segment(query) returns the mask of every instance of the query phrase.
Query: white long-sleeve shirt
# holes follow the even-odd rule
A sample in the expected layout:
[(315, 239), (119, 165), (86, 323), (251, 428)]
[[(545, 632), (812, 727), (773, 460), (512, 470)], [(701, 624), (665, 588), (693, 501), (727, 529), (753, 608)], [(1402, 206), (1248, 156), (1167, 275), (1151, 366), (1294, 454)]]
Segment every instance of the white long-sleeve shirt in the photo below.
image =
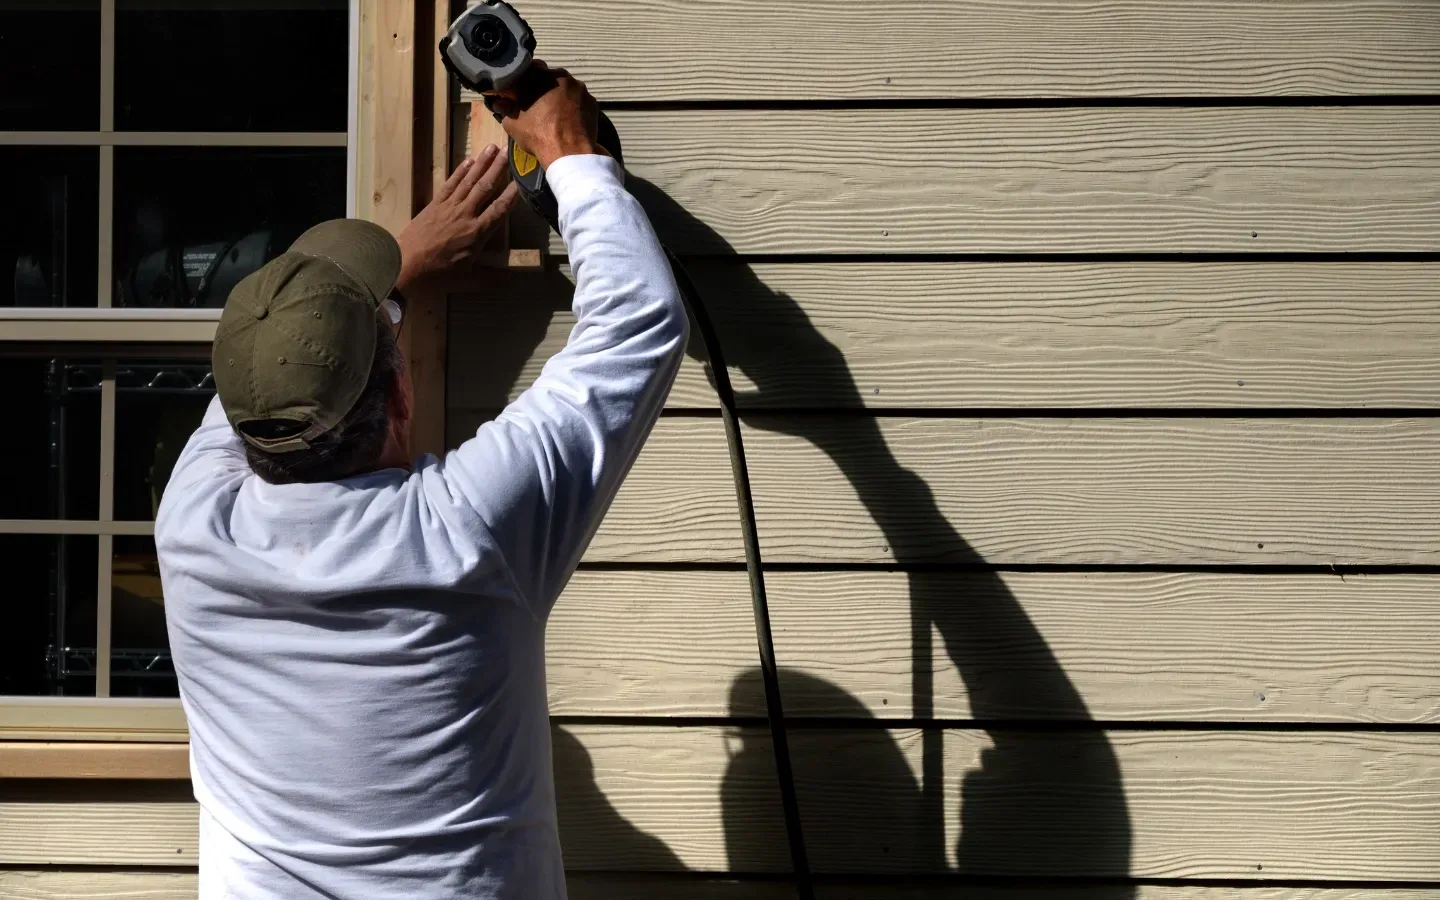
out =
[(605, 156), (561, 158), (546, 174), (559, 200), (562, 231), (574, 270), (576, 327), (531, 388), (456, 451), (419, 459), (413, 472), (390, 469), (331, 483), (271, 485), (254, 475), (216, 400), (181, 454), (164, 495), (155, 526), (171, 645), (190, 731), (192, 784), (201, 809), (200, 897), (257, 900), (409, 898), (564, 898), (565, 890), (555, 816), (543, 651), (545, 622), (657, 418), (683, 356), (689, 326), (672, 273), (641, 207), (623, 188), (619, 166)]

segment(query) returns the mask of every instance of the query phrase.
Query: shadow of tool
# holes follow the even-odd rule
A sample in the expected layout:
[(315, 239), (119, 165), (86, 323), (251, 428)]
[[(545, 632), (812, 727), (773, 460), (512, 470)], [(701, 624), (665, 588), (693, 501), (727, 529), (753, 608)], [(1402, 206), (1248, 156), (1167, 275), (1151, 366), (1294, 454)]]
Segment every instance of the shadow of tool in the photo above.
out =
[[(922, 727), (916, 815), (878, 816), (874, 797), (862, 790), (868, 769), (882, 776), (896, 767), (879, 725), (852, 697), (791, 670), (781, 682), (786, 698), (804, 698), (805, 709), (829, 717), (850, 717), (869, 730), (870, 754), (854, 751), (868, 743), (849, 732), (792, 722), (792, 755), (811, 864), (817, 872), (949, 872), (982, 876), (1125, 878), (1130, 870), (1131, 828), (1118, 760), (1104, 732), (1097, 728), (1079, 693), (1009, 588), (946, 519), (926, 482), (895, 459), (875, 418), (852, 413), (865, 405), (842, 352), (814, 326), (794, 298), (768, 288), (720, 236), (655, 186), (632, 175), (628, 186), (644, 205), (662, 238), (684, 251), (713, 259), (691, 271), (716, 322), (728, 362), (757, 387), (738, 399), (748, 427), (785, 433), (808, 441), (827, 455), (854, 488), (908, 578), (912, 666), (912, 715), (920, 725), (935, 718), (933, 632), (966, 688), (972, 718), (989, 739), (973, 764), (973, 749), (985, 743), (975, 731)], [(796, 370), (841, 415), (789, 414), (771, 396), (795, 397)], [(1118, 882), (1111, 888), (1087, 891), (1090, 900), (1129, 900), (1134, 889)], [(959, 800), (956, 845), (947, 846), (945, 804)], [(963, 774), (946, 770), (947, 750), (969, 768)], [(747, 674), (735, 688), (741, 694), (754, 688)], [(926, 565), (937, 562), (967, 564), (950, 568)], [(731, 860), (743, 872), (746, 860)]]

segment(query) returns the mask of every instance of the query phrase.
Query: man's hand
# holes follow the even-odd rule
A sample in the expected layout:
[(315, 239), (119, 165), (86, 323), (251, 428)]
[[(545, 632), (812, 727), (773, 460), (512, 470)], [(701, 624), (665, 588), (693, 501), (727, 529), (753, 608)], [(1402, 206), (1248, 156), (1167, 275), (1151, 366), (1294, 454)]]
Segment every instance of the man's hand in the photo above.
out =
[(606, 152), (596, 144), (599, 115), (599, 105), (583, 84), (563, 69), (551, 69), (537, 58), (516, 89), (488, 96), (490, 109), (501, 117), (501, 125), (520, 147), (535, 155), (544, 169), (563, 156), (601, 154)]
[(408, 286), (439, 277), (470, 272), (476, 253), (509, 211), (518, 195), (518, 187), (510, 183), (507, 155), (490, 144), (476, 158), (463, 161), (441, 188), (435, 197), (411, 222), (398, 237), (403, 263), (398, 286), (403, 294)]

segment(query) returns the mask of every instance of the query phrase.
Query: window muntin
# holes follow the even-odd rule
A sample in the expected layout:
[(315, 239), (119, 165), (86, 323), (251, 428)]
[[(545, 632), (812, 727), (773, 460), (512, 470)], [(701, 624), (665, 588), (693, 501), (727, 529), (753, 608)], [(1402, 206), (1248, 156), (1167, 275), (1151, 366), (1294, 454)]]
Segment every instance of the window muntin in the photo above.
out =
[[(345, 0), (0, 0), (0, 182), (10, 206), (0, 226), (0, 375), (12, 399), (11, 439), (0, 443), (0, 464), (27, 475), (0, 496), (0, 559), (10, 617), (0, 639), (0, 730), (25, 737), (133, 735), (169, 740), (184, 728), (172, 705), (176, 692), (153, 540), (153, 517), (175, 457), (213, 395), (205, 322), (214, 322), (230, 285), (279, 253), (307, 226), (347, 214), (348, 128), (355, 104), (349, 47), (357, 21)], [(218, 39), (207, 48), (193, 37), (207, 31)], [(43, 50), (64, 35), (65, 54)], [(7, 54), (19, 35), (28, 47)]]

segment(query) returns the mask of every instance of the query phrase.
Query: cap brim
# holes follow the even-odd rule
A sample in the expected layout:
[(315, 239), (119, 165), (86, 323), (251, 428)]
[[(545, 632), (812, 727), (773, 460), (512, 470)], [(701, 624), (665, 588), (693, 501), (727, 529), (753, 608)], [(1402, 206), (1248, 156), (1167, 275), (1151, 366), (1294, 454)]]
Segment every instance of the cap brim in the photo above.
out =
[(339, 219), (321, 223), (309, 229), (290, 246), (290, 251), (329, 260), (370, 289), (378, 307), (395, 287), (402, 267), (402, 257), (398, 242), (386, 229), (372, 222), (354, 219)]

